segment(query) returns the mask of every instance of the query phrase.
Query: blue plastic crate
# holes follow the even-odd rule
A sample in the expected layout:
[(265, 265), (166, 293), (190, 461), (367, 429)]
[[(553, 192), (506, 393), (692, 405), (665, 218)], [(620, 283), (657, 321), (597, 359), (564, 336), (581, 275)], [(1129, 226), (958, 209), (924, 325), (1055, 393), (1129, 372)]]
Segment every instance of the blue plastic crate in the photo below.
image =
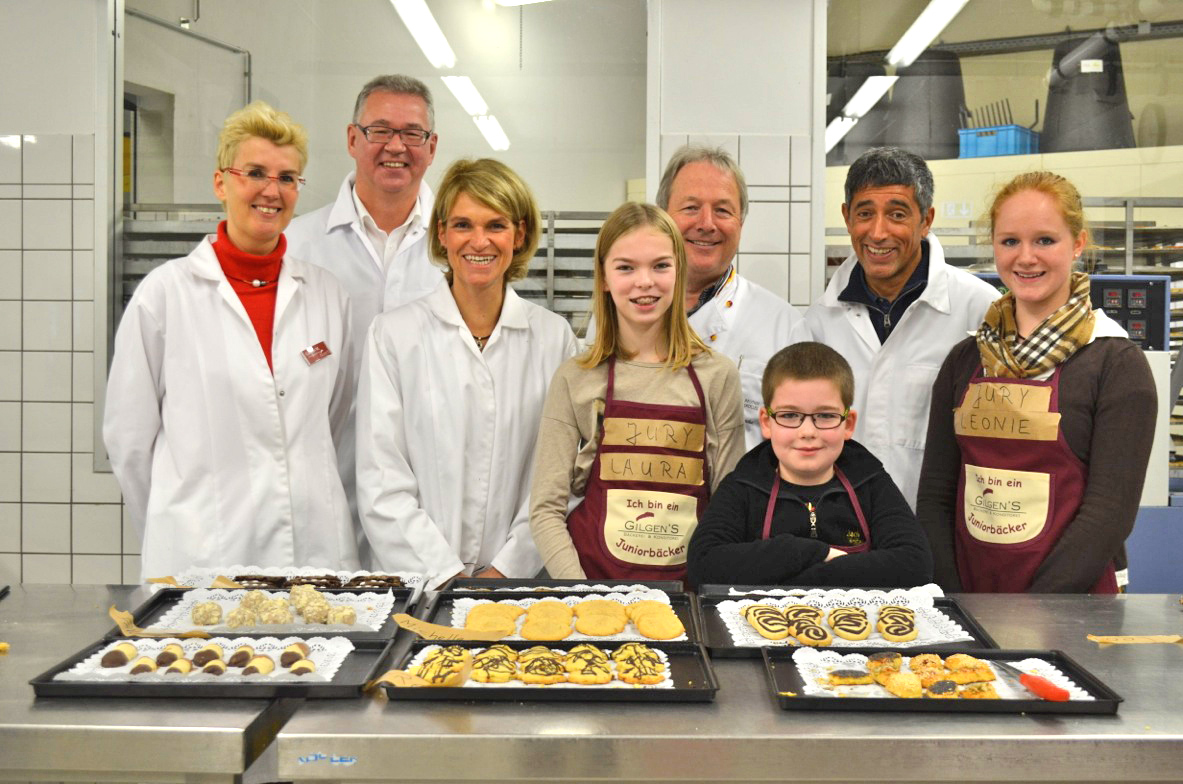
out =
[(959, 158), (968, 158), (1039, 153), (1039, 134), (1024, 127), (1012, 124), (973, 129), (959, 129), (960, 149)]

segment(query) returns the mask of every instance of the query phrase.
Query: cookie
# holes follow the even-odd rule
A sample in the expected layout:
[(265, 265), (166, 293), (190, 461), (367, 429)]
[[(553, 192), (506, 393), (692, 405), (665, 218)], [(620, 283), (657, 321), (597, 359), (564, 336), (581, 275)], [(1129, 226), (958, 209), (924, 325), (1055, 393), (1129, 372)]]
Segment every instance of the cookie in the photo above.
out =
[(613, 659), (616, 665), (617, 677), (624, 682), (634, 684), (654, 684), (662, 682), (665, 678), (665, 666), (656, 652), (646, 646), (638, 645), (627, 649), (629, 651), (618, 656), (614, 651)]
[(231, 628), (242, 628), (255, 626), (258, 622), (258, 617), (254, 609), (243, 606), (239, 606), (230, 611), (226, 617), (226, 625)]
[(547, 656), (536, 656), (519, 665), (518, 677), (523, 683), (540, 684), (550, 684), (562, 682), (568, 680), (568, 674), (560, 659), (553, 655)]
[(208, 601), (195, 604), (191, 610), (191, 620), (194, 625), (216, 625), (220, 623), (222, 618), (222, 607), (216, 602)]
[(912, 673), (895, 672), (888, 676), (883, 685), (893, 695), (904, 698), (918, 698), (922, 696), (923, 691), (920, 679)]
[(518, 662), (524, 662), (537, 656), (553, 656), (554, 652), (549, 647), (539, 645), (524, 650), (518, 653)]
[(600, 649), (591, 645), (583, 644), (574, 647), (563, 656), (562, 661), (565, 668), (569, 671), (574, 671), (583, 668), (587, 662), (601, 662), (605, 664), (609, 662), (608, 656)]
[(352, 607), (345, 605), (340, 605), (336, 606), (332, 606), (329, 613), (328, 624), (353, 625), (357, 622), (356, 610)]
[(1000, 699), (992, 683), (986, 682), (977, 682), (965, 685), (961, 690), (959, 694), (960, 698), (973, 699)]
[(760, 604), (753, 604), (743, 609), (743, 615), (748, 622), (759, 634), (767, 639), (774, 640), (785, 639), (789, 634), (789, 622), (778, 608), (772, 606)]
[(576, 618), (575, 628), (577, 632), (591, 636), (608, 636), (622, 633), (627, 623), (626, 617), (622, 612), (618, 618), (616, 615), (595, 613), (580, 615)]
[(415, 674), (427, 681), (431, 686), (458, 686), (464, 678), (464, 672), (472, 662), (472, 653), (468, 650), (455, 645), (433, 649), (415, 669)]
[(657, 652), (645, 644), (637, 642), (629, 642), (614, 650), (610, 655), (614, 662), (619, 663), (630, 660), (641, 660), (649, 667), (659, 672), (664, 672), (665, 664)]
[(182, 647), (178, 644), (167, 644), (164, 649), (158, 654), (155, 661), (158, 666), (167, 666), (179, 659), (184, 657), (184, 652)]
[(940, 699), (947, 698), (958, 698), (958, 685), (952, 681), (945, 679), (937, 681), (926, 687), (923, 697)]
[(845, 639), (852, 640), (864, 640), (870, 635), (871, 629), (869, 621), (861, 611), (838, 614), (830, 613), (829, 624), (834, 633)]
[(265, 591), (255, 589), (247, 592), (240, 602), (240, 607), (252, 610), (256, 610), (261, 603), (268, 600), (269, 596)]
[(117, 645), (112, 649), (103, 655), (99, 664), (105, 668), (122, 667), (139, 654), (135, 645), (129, 642), (125, 642)]
[(570, 619), (546, 618), (536, 618), (528, 616), (520, 631), (520, 635), (523, 639), (534, 640), (555, 641), (564, 639), (572, 633)]
[(585, 656), (573, 663), (564, 659), (564, 666), (568, 673), (568, 678), (570, 682), (587, 685), (605, 684), (611, 681), (613, 677), (612, 668), (607, 657)]
[(873, 674), (877, 672), (885, 670), (890, 671), (899, 671), (902, 666), (902, 656), (898, 652), (888, 651), (881, 651), (875, 653), (868, 657), (867, 662), (867, 669)]
[(642, 615), (654, 611), (662, 611), (671, 607), (664, 602), (653, 600), (642, 600), (625, 605), (625, 610), (629, 620), (635, 622)]
[(679, 618), (671, 610), (667, 613), (656, 611), (641, 615), (635, 624), (639, 633), (648, 639), (663, 640), (669, 640), (682, 636), (685, 632), (685, 627)]
[(174, 674), (187, 675), (193, 669), (193, 663), (189, 660), (184, 658), (180, 658), (171, 663), (166, 670), (166, 674)]
[(203, 673), (212, 675), (219, 676), (225, 673), (227, 668), (227, 663), (220, 660), (213, 660), (205, 665), (201, 670)]
[(782, 611), (787, 621), (791, 623), (801, 619), (812, 620), (815, 622), (820, 622), (824, 614), (821, 609), (811, 606), (798, 604), (786, 606)]
[(979, 659), (973, 656), (966, 654), (959, 653), (949, 656), (945, 663), (946, 667), (951, 670), (968, 669), (981, 667), (984, 663)]
[(942, 680), (947, 680), (949, 675), (948, 671), (943, 668), (929, 667), (923, 667), (917, 668), (913, 667), (912, 672), (920, 678), (922, 687), (926, 689), (930, 688), (934, 684)]
[(515, 677), (517, 670), (517, 664), (500, 649), (487, 648), (474, 656), (471, 676), (473, 680), (486, 683), (500, 683), (507, 682)]
[(833, 641), (832, 635), (823, 627), (819, 624), (801, 619), (790, 626), (790, 631), (801, 644), (812, 647), (821, 647), (831, 645)]
[(467, 613), (464, 624), (469, 628), (483, 628), (474, 624), (485, 623), (488, 619), (500, 622), (508, 621), (513, 626), (517, 619), (526, 612), (524, 608), (511, 604), (488, 603), (474, 605)]
[(255, 655), (242, 670), (242, 675), (246, 676), (257, 675), (268, 675), (275, 669), (275, 662), (270, 656), (264, 655)]
[(296, 642), (287, 646), (280, 655), (280, 665), (284, 667), (290, 667), (297, 661), (306, 658), (310, 652), (310, 648), (306, 642)]
[(940, 656), (933, 653), (925, 653), (914, 656), (909, 659), (909, 667), (914, 671), (921, 669), (943, 669), (945, 665)]
[(562, 602), (556, 600), (546, 599), (537, 602), (529, 606), (526, 611), (528, 618), (540, 618), (540, 617), (565, 619), (569, 623), (574, 614), (573, 609), (568, 605)]
[(828, 680), (831, 685), (856, 685), (869, 684), (873, 682), (873, 677), (867, 670), (847, 669), (835, 670), (829, 673)]
[(582, 617), (593, 614), (602, 615), (608, 615), (615, 618), (619, 617), (622, 621), (627, 622), (628, 616), (624, 605), (617, 601), (606, 599), (588, 599), (574, 605), (573, 610), (576, 616)]
[(913, 640), (919, 635), (913, 617), (892, 617), (886, 620), (881, 620), (878, 625), (880, 633), (886, 640), (893, 642), (901, 642)]
[(312, 660), (308, 659), (300, 659), (292, 664), (288, 671), (295, 675), (306, 675), (315, 672), (316, 666)]
[(134, 675), (154, 672), (158, 669), (154, 660), (147, 656), (139, 656), (132, 664), (130, 674)]
[(243, 645), (236, 649), (226, 663), (228, 667), (240, 668), (245, 666), (254, 655), (254, 649), (248, 645)]
[(987, 682), (995, 680), (996, 676), (991, 668), (983, 664), (977, 667), (968, 667), (955, 670), (951, 670), (946, 674), (946, 678), (960, 684), (964, 684)]
[(213, 660), (223, 658), (223, 651), (222, 646), (216, 643), (209, 643), (196, 652), (192, 659), (195, 666), (201, 667)]

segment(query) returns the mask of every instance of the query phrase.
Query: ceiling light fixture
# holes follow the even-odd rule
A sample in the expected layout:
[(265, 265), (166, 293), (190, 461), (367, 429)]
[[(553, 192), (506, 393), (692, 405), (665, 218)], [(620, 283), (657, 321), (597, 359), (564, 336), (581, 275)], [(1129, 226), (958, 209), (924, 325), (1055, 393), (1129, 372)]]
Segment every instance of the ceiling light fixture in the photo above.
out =
[(484, 115), (488, 113), (488, 106), (469, 77), (465, 76), (442, 76), (442, 80), (456, 98), (467, 113), (473, 116)]
[(455, 55), (424, 0), (391, 0), (396, 11), (420, 48), (433, 66), (439, 68), (452, 68), (455, 64)]
[(867, 78), (843, 108), (842, 114), (848, 118), (861, 118), (875, 106), (896, 81), (900, 77), (894, 76), (872, 76)]
[(887, 57), (887, 64), (902, 68), (911, 65), (967, 4), (968, 0), (932, 0), (890, 51)]
[(508, 149), (510, 145), (510, 141), (496, 118), (491, 115), (481, 115), (473, 118), (479, 130), (494, 151), (500, 151)]
[(828, 154), (857, 123), (858, 119), (849, 117), (839, 116), (834, 118), (826, 128), (824, 137), (825, 151)]

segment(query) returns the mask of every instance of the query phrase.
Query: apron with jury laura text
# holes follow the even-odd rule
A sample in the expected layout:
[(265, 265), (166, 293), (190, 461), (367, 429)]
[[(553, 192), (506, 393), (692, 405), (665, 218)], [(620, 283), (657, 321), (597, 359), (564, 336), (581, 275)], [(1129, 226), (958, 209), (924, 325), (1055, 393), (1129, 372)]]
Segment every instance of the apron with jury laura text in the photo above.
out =
[(685, 366), (698, 397), (699, 406), (674, 406), (617, 400), (614, 396), (615, 358), (610, 358), (604, 410), (597, 450), (582, 502), (567, 517), (568, 528), (586, 576), (593, 579), (681, 579), (685, 576), (688, 542), (709, 499), (710, 477), (706, 457), (706, 410), (704, 393), (692, 365)]
[[(1062, 431), (1059, 404), (1060, 370), (1058, 366), (1048, 381), (986, 377), (980, 368), (969, 384), (959, 407), (954, 410), (955, 431), (962, 455), (962, 470), (959, 478), (955, 533), (956, 562), (964, 590), (971, 592), (1027, 592), (1039, 568), (1079, 510), (1086, 483), (1087, 468), (1068, 446)], [(1092, 588), (1091, 593), (1117, 593), (1114, 565), (1110, 563)]]

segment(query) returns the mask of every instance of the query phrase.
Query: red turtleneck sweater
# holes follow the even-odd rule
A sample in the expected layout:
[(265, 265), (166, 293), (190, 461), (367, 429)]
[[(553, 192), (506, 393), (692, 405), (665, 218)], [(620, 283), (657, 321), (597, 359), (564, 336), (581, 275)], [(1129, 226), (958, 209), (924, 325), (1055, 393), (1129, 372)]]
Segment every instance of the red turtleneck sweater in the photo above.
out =
[[(255, 330), (269, 368), (273, 371), (271, 350), (278, 277), (286, 247), (286, 238), (281, 235), (275, 249), (267, 255), (253, 255), (240, 250), (231, 242), (226, 231), (226, 221), (222, 221), (217, 228), (217, 238), (212, 245), (222, 269), (230, 284), (242, 303)], [(257, 287), (251, 284), (253, 280), (267, 281), (266, 285)]]

